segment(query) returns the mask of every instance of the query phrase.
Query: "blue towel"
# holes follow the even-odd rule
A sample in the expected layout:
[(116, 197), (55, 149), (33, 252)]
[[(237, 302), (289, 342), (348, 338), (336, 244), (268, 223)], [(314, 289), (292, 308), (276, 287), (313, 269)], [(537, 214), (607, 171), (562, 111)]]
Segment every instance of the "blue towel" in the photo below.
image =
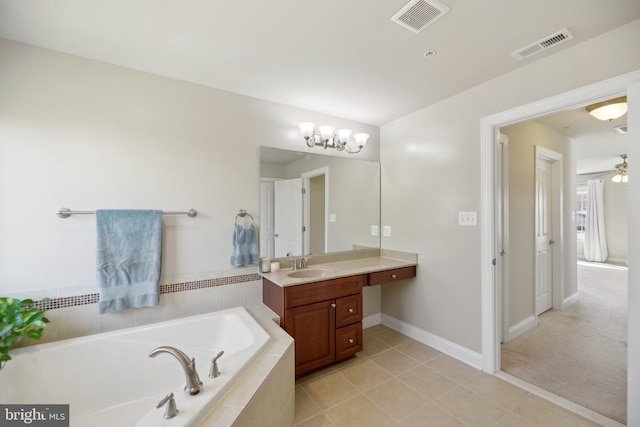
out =
[(231, 265), (235, 267), (252, 264), (255, 264), (259, 262), (259, 258), (256, 227), (251, 223), (248, 225), (243, 225), (235, 224), (232, 245)]
[(157, 306), (159, 299), (159, 286), (161, 266), (162, 232), (162, 211), (156, 210), (98, 210), (96, 214), (97, 230), (97, 248), (96, 259), (99, 294), (99, 314), (112, 312), (133, 308)]

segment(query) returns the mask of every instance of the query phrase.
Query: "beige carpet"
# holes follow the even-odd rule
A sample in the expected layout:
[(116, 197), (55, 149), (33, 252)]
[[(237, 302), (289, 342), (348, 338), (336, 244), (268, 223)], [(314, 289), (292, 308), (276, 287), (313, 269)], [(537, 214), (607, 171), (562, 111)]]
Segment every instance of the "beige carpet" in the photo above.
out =
[(578, 277), (579, 301), (562, 311), (550, 310), (538, 317), (539, 325), (508, 343), (502, 345), (502, 370), (512, 375), (626, 425), (627, 387), (627, 268), (578, 262)]

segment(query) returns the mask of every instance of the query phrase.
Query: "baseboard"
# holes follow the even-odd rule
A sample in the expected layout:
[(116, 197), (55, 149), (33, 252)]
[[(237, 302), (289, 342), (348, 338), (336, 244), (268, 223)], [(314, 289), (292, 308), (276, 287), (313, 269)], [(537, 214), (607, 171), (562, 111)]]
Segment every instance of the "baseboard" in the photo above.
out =
[(562, 308), (563, 310), (573, 304), (579, 300), (579, 294), (580, 293), (576, 292), (575, 293), (564, 299)]
[(480, 370), (482, 367), (482, 354), (476, 352), (428, 332), (406, 323), (386, 314), (382, 314), (382, 324), (389, 327), (441, 352)]
[(368, 316), (363, 318), (362, 322), (362, 326), (364, 330), (365, 329), (382, 323), (382, 314), (380, 313), (376, 313), (376, 314)]
[(536, 316), (532, 315), (517, 323), (516, 325), (509, 327), (508, 336), (504, 342), (508, 342), (516, 338), (537, 325), (537, 320)]

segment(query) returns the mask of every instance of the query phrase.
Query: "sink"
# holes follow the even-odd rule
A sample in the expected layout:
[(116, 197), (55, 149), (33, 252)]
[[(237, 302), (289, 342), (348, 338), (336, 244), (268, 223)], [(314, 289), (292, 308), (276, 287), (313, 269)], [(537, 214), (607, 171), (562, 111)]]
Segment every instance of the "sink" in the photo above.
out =
[(317, 267), (319, 268), (309, 268), (293, 271), (287, 274), (289, 277), (296, 278), (301, 278), (322, 277), (327, 276), (334, 273), (336, 270), (332, 268), (323, 268)]

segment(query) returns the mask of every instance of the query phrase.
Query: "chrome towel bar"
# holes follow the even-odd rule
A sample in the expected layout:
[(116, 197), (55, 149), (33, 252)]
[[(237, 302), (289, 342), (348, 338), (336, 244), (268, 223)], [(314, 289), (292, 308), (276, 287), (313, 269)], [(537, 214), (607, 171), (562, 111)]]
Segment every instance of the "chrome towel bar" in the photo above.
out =
[[(72, 215), (77, 214), (95, 214), (97, 211), (73, 211), (67, 208), (62, 208), (58, 209), (56, 213), (58, 217), (63, 218), (67, 218)], [(163, 215), (186, 215), (190, 217), (194, 217), (197, 216), (197, 210), (193, 209), (189, 209), (188, 211), (162, 211)]]

